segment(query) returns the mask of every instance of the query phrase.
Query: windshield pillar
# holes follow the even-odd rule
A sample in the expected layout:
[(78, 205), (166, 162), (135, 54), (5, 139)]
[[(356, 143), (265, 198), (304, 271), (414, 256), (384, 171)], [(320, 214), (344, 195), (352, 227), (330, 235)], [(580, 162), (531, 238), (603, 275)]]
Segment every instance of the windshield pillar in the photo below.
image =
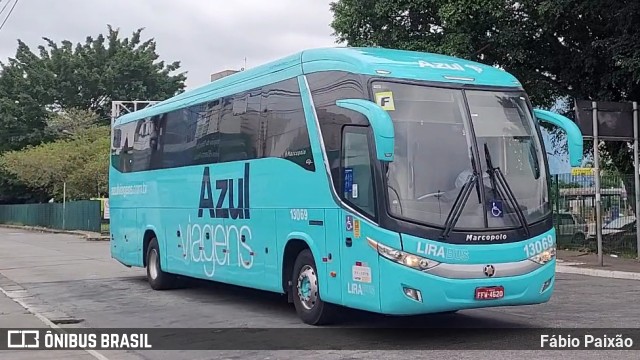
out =
[[(478, 196), (479, 203), (484, 204), (488, 204), (486, 192), (480, 190), (485, 188), (483, 173), (483, 165), (479, 161), (480, 157), (476, 134), (468, 115), (466, 118), (467, 123), (467, 127), (469, 130), (469, 142), (471, 143), (470, 152), (472, 155), (471, 161), (474, 168), (477, 172), (477, 183), (476, 187)], [(465, 112), (469, 115), (471, 114), (468, 101), (465, 93), (463, 89), (463, 97)], [(489, 228), (487, 211), (483, 211), (484, 228)]]

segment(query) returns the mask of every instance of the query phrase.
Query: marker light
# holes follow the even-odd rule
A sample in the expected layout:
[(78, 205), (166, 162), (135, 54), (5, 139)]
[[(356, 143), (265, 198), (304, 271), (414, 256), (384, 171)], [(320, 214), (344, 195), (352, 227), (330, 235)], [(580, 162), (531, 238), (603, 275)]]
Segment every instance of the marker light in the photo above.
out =
[(539, 264), (543, 265), (555, 258), (556, 254), (556, 247), (554, 246), (546, 250), (529, 258), (529, 260), (530, 260)]
[(541, 288), (540, 293), (541, 294), (547, 290), (550, 286), (553, 279), (553, 277), (550, 278), (544, 282)]
[(421, 302), (422, 302), (422, 296), (420, 291), (416, 289), (404, 286), (403, 287), (403, 291), (405, 295), (406, 296), (416, 301)]
[(373, 248), (377, 250), (380, 255), (395, 262), (417, 270), (422, 271), (432, 268), (440, 264), (440, 262), (425, 258), (398, 250), (379, 243), (371, 238), (367, 237), (368, 244)]
[(449, 80), (465, 81), (469, 81), (471, 82), (475, 81), (475, 78), (462, 77), (454, 76), (449, 76), (445, 75), (443, 77)]

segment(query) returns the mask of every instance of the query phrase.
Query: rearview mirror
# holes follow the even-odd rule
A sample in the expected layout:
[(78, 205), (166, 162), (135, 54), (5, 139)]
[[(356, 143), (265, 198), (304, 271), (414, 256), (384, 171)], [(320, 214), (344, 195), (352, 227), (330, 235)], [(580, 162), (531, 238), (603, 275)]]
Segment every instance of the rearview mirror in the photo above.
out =
[(394, 160), (394, 131), (393, 122), (388, 112), (375, 103), (368, 100), (360, 99), (344, 99), (336, 101), (337, 106), (355, 111), (360, 113), (367, 117), (371, 125), (374, 136), (377, 159), (389, 162)]
[(577, 167), (581, 165), (583, 156), (583, 136), (578, 126), (568, 118), (558, 114), (545, 110), (535, 109), (534, 114), (539, 121), (547, 122), (560, 128), (566, 133), (570, 163), (571, 167)]

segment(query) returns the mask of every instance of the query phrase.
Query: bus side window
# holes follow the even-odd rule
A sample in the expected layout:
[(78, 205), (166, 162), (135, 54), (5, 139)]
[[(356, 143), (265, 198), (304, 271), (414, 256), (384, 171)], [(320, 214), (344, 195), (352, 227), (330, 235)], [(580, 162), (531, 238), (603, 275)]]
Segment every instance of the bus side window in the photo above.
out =
[(368, 133), (368, 127), (356, 126), (348, 126), (344, 128), (343, 136), (342, 163), (342, 189), (343, 198), (349, 203), (354, 205), (370, 216), (375, 217), (375, 205), (373, 187), (373, 168), (372, 170)]

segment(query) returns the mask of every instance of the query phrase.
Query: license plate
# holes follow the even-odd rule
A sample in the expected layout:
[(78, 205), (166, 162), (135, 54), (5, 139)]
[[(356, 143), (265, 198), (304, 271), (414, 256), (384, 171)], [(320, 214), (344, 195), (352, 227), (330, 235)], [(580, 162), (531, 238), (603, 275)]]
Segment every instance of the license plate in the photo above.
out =
[(476, 288), (475, 293), (475, 300), (488, 300), (499, 299), (504, 297), (504, 286), (495, 286), (493, 287), (486, 287)]

